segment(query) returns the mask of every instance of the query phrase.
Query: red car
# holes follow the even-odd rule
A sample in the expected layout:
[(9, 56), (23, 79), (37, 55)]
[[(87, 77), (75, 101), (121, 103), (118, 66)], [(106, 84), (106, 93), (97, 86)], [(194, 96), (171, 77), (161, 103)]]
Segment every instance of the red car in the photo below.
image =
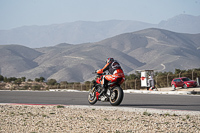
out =
[(172, 80), (171, 85), (173, 89), (176, 89), (176, 87), (188, 88), (189, 87), (196, 87), (197, 86), (197, 82), (186, 77), (182, 77), (180, 78), (176, 78)]

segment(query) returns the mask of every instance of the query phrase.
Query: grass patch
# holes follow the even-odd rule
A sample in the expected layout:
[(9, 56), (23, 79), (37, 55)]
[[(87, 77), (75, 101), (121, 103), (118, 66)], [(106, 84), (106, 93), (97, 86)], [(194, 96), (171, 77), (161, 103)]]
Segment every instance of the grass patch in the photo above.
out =
[(169, 113), (167, 113), (163, 115), (167, 116), (171, 116), (170, 115)]
[(170, 123), (168, 122), (163, 123), (167, 125)]
[(52, 115), (56, 113), (50, 113)]
[(177, 116), (179, 116), (175, 114), (175, 113), (171, 116)]
[(106, 121), (108, 121), (108, 119), (106, 118), (103, 119)]
[(57, 108), (64, 108), (64, 106), (62, 105), (58, 105)]
[(41, 116), (45, 117), (49, 117), (47, 115), (44, 114)]
[(144, 113), (143, 111), (143, 115), (148, 116), (152, 115), (151, 114), (145, 111)]
[(191, 117), (188, 115), (186, 115), (186, 119), (189, 119)]

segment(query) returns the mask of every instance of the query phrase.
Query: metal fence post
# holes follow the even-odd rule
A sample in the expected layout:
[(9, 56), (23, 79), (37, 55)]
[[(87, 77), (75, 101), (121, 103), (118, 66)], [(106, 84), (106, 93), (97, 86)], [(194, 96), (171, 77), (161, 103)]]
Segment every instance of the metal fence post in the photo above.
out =
[(194, 68), (192, 71), (192, 79), (193, 81), (193, 76)]
[(125, 79), (124, 86), (125, 91), (126, 89), (126, 83), (128, 79), (126, 81)]
[(157, 74), (156, 79), (156, 86), (158, 86), (157, 80), (158, 76)]
[(169, 78), (168, 80), (169, 72), (167, 75), (167, 87), (169, 87)]
[(136, 89), (136, 83), (137, 77), (135, 80), (135, 91)]

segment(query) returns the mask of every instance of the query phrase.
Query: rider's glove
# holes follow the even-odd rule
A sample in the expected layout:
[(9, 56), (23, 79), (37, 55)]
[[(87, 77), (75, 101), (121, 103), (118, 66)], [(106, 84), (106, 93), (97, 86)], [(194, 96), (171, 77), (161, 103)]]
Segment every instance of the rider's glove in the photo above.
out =
[(98, 71), (97, 69), (97, 74), (102, 74), (103, 73), (103, 69), (99, 69)]

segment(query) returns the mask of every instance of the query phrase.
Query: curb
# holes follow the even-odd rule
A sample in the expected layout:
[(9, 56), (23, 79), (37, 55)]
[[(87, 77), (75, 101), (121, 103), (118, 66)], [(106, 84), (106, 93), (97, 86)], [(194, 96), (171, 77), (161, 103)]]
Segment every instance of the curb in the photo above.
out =
[(143, 90), (145, 91), (141, 90), (124, 90), (124, 93), (137, 93), (152, 94), (168, 94), (183, 95), (198, 94), (200, 94), (200, 92), (194, 91), (151, 91)]
[[(135, 93), (150, 94), (167, 94), (182, 95), (195, 95), (200, 96), (200, 91), (155, 91), (139, 90), (135, 90), (130, 89), (126, 90), (123, 90), (125, 94), (126, 93)], [(59, 92), (89, 92), (87, 91), (74, 90), (66, 89), (50, 89), (47, 91), (52, 92), (56, 92), (54, 91)], [(14, 91), (32, 91), (30, 90), (11, 90)], [(12, 91), (10, 90), (0, 90), (1, 91)], [(41, 92), (43, 91), (38, 91)]]
[(76, 90), (64, 89), (49, 89), (49, 91), (53, 91), (66, 92), (87, 92), (89, 91), (84, 91)]
[[(197, 95), (199, 94), (200, 96), (200, 92), (194, 91), (154, 91), (140, 90), (135, 90), (129, 89), (131, 90), (123, 90), (125, 94), (126, 93), (137, 93), (152, 94), (167, 94), (182, 95), (193, 95), (197, 94)], [(89, 92), (87, 91), (74, 90), (62, 89), (51, 89), (48, 91), (53, 91), (68, 92)]]

